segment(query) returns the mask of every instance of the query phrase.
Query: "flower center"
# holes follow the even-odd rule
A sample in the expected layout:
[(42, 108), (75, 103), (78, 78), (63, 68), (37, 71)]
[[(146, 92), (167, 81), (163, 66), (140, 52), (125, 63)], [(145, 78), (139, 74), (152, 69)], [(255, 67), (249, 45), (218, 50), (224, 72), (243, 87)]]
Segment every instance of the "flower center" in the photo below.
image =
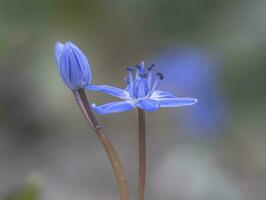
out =
[(158, 81), (163, 79), (163, 74), (158, 72), (157, 74), (156, 72), (157, 77), (152, 85), (152, 71), (154, 67), (153, 63), (149, 68), (148, 66), (148, 73), (145, 73), (144, 64), (144, 62), (141, 62), (141, 65), (136, 65), (136, 70), (135, 79), (133, 79), (133, 68), (131, 67), (126, 67), (127, 71), (128, 71), (128, 75), (125, 79), (126, 87), (126, 89), (129, 93), (131, 98), (134, 99), (142, 99), (150, 96), (155, 89), (156, 89), (158, 82)]

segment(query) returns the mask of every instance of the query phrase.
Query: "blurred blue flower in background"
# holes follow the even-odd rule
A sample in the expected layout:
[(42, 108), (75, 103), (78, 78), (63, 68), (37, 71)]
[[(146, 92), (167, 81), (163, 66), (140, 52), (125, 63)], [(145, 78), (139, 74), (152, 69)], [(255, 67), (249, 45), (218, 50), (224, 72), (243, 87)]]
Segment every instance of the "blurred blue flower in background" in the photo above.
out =
[(163, 79), (162, 73), (156, 73), (157, 78), (153, 83), (152, 81), (153, 69), (154, 65), (149, 66), (147, 74), (146, 72), (145, 74), (144, 63), (142, 61), (141, 65), (137, 65), (136, 68), (135, 80), (133, 77), (133, 67), (127, 67), (128, 75), (125, 79), (126, 84), (126, 88), (124, 90), (122, 89), (106, 85), (91, 85), (86, 88), (89, 90), (98, 91), (123, 99), (123, 101), (119, 101), (113, 102), (99, 106), (92, 104), (92, 106), (98, 114), (106, 114), (131, 110), (137, 107), (150, 112), (158, 110), (161, 107), (174, 107), (187, 106), (195, 104), (198, 100), (191, 98), (178, 98), (174, 95), (168, 91), (156, 90), (158, 82)]
[(58, 42), (55, 46), (55, 60), (57, 65), (58, 71), (63, 81), (70, 89), (75, 90), (84, 88), (84, 87), (90, 83), (91, 79), (91, 73), (89, 63), (86, 57), (82, 51), (74, 44), (71, 42), (67, 42), (63, 44)]
[(189, 47), (170, 47), (154, 58), (150, 58), (158, 65), (159, 70), (164, 73), (166, 78), (162, 85), (173, 90), (178, 91), (179, 94), (188, 96), (192, 95), (197, 97), (200, 101), (195, 105), (193, 109), (186, 110), (183, 114), (184, 121), (189, 120), (189, 124), (185, 123), (182, 123), (188, 131), (194, 135), (201, 136), (214, 136), (223, 130), (225, 119), (226, 110), (221, 92), (221, 88), (219, 88), (219, 78), (217, 75), (217, 64), (214, 59), (204, 49)]

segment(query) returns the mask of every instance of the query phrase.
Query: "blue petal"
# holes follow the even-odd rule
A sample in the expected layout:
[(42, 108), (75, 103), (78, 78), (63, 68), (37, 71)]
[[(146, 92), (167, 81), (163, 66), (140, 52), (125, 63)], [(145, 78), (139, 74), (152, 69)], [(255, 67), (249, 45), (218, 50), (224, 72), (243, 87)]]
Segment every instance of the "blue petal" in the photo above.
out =
[(63, 46), (63, 44), (59, 42), (57, 42), (55, 46), (54, 53), (56, 65), (59, 66), (59, 59)]
[(137, 104), (136, 103), (137, 107), (138, 107), (144, 110), (151, 112), (155, 111), (159, 109), (159, 104), (158, 102), (153, 100), (146, 99), (144, 100), (139, 100)]
[(133, 87), (133, 96), (136, 98), (140, 98), (144, 97), (148, 94), (149, 90), (148, 84), (146, 79), (141, 77), (140, 79), (136, 80), (135, 81)]
[(80, 48), (75, 45), (74, 43), (70, 42), (69, 41), (72, 50), (74, 51), (76, 59), (77, 59), (83, 75), (85, 79), (87, 79), (88, 83), (90, 83), (91, 79), (91, 72), (89, 63), (87, 58), (84, 54), (80, 49)]
[(151, 99), (156, 101), (159, 103), (160, 107), (174, 107), (187, 106), (192, 105), (196, 103), (197, 103), (197, 99), (191, 98), (178, 98), (175, 96), (170, 92), (166, 91), (165, 91), (158, 90), (154, 91), (150, 98)]
[(160, 107), (176, 107), (189, 106), (194, 104), (197, 103), (197, 99), (189, 98), (165, 98), (163, 99), (157, 100), (158, 104), (159, 102)]
[(152, 88), (152, 70), (149, 70), (147, 78), (147, 81), (149, 90), (153, 89)]
[(149, 92), (149, 88), (146, 78), (141, 78), (138, 90), (138, 98), (140, 98), (146, 96)]
[(127, 111), (134, 109), (136, 107), (133, 104), (127, 101), (116, 101), (118, 102), (113, 102), (98, 106), (94, 104), (92, 104), (93, 109), (94, 109), (97, 114), (101, 114), (102, 115), (107, 114), (120, 112)]
[(171, 93), (171, 92), (159, 90), (155, 90), (152, 94), (151, 97), (152, 99), (165, 98), (172, 98), (170, 97), (175, 98), (177, 97)]
[(129, 92), (125, 90), (122, 90), (122, 89), (111, 86), (105, 85), (89, 85), (85, 88), (88, 90), (96, 91), (111, 95), (112, 96), (113, 96), (126, 100), (130, 98), (129, 96)]
[(174, 107), (189, 106), (194, 104), (197, 103), (197, 99), (191, 98), (163, 98), (165, 99), (158, 100), (158, 102), (160, 105), (160, 107)]
[(63, 81), (67, 86), (71, 88), (71, 85), (69, 83), (70, 71), (69, 60), (68, 62), (69, 52), (68, 50), (64, 45), (61, 51), (61, 54), (60, 54), (58, 62), (59, 66), (58, 66), (61, 77)]

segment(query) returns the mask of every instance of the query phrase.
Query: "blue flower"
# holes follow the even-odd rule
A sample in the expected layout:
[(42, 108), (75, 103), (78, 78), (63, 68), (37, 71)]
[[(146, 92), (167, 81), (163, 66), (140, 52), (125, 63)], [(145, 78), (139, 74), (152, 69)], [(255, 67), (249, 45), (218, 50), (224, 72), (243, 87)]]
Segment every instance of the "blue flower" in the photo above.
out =
[(123, 101), (118, 101), (98, 106), (94, 104), (91, 105), (98, 114), (106, 114), (118, 112), (128, 111), (133, 109), (137, 107), (150, 112), (158, 110), (161, 107), (175, 107), (186, 106), (196, 104), (197, 100), (193, 98), (178, 98), (170, 92), (156, 89), (158, 82), (163, 79), (163, 75), (160, 73), (156, 73), (157, 77), (155, 81), (152, 81), (153, 69), (154, 65), (151, 65), (148, 70), (145, 74), (144, 63), (143, 61), (141, 64), (136, 66), (136, 70), (135, 79), (133, 76), (133, 67), (127, 67), (128, 75), (125, 79), (126, 87), (125, 89), (122, 89), (106, 85), (91, 85), (85, 88), (89, 90), (97, 91), (101, 92), (123, 99)]
[[(227, 126), (227, 121), (230, 117), (226, 104), (223, 91), (220, 85), (221, 84), (220, 73), (220, 66), (217, 62), (217, 57), (210, 53), (205, 49), (197, 47), (187, 46), (177, 47), (179, 46), (171, 46), (164, 49), (157, 55), (150, 59), (157, 63), (161, 72), (165, 74), (168, 78), (162, 83), (162, 87), (166, 87), (174, 90), (178, 89), (181, 93), (189, 96), (192, 94), (198, 97), (200, 100), (194, 108), (188, 110), (180, 115), (180, 113), (173, 113), (174, 120), (179, 121), (188, 121), (189, 118), (189, 123), (182, 123), (183, 127), (184, 128), (188, 129), (187, 133), (197, 137), (201, 136), (205, 139), (215, 138), (219, 134), (224, 133)], [(178, 120), (181, 116), (185, 120)], [(180, 124), (176, 123), (180, 127)]]
[(91, 73), (89, 63), (86, 57), (82, 51), (74, 44), (71, 42), (67, 42), (63, 44), (58, 42), (55, 46), (55, 59), (58, 70), (63, 81), (70, 89), (74, 90), (81, 89), (88, 85), (90, 83), (91, 79)]

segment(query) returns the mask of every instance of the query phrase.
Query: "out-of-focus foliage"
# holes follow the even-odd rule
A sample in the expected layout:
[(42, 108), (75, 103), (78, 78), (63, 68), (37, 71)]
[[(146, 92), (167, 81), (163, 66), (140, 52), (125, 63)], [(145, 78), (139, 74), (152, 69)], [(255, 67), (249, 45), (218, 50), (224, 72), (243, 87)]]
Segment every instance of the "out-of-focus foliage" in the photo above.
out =
[(8, 195), (2, 200), (39, 200), (40, 198), (41, 185), (40, 184), (38, 175), (32, 175), (30, 178), (23, 186), (19, 187)]

